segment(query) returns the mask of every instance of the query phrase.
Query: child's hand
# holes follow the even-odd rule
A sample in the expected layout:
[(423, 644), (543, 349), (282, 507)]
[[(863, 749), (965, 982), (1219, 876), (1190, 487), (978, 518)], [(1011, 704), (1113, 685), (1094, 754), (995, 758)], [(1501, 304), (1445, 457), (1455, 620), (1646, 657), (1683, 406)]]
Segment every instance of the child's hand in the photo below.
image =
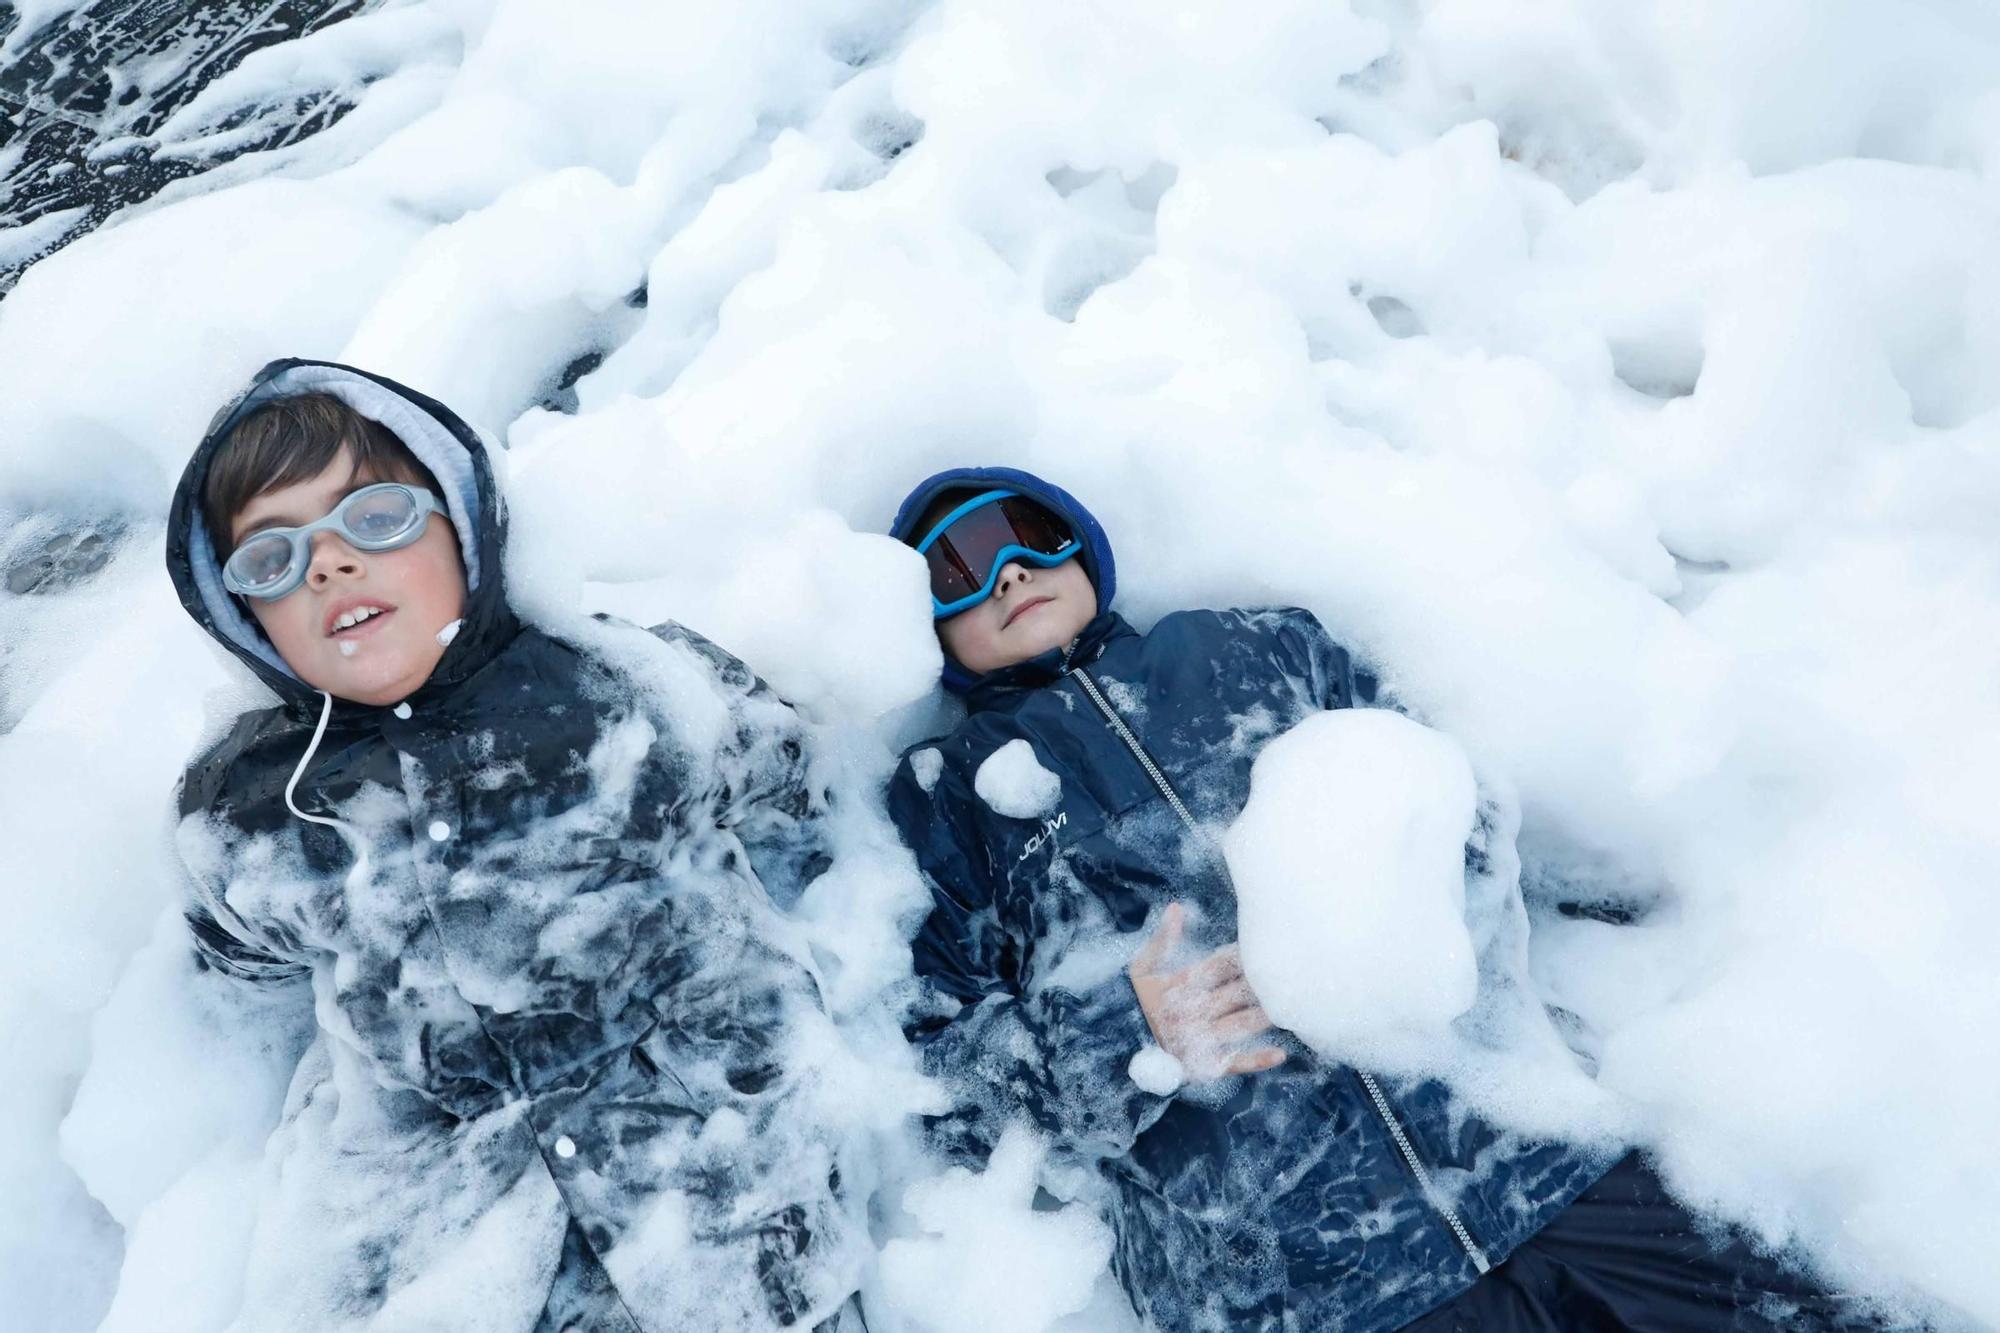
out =
[(1166, 963), (1181, 941), (1185, 923), (1185, 909), (1177, 902), (1166, 907), (1160, 925), (1131, 962), (1127, 972), (1158, 1045), (1179, 1061), (1191, 1082), (1202, 1082), (1229, 1075), (1265, 1071), (1285, 1061), (1285, 1051), (1272, 1045), (1243, 1050), (1243, 1044), (1271, 1030), (1272, 1024), (1242, 972), (1238, 946), (1232, 943), (1179, 970), (1166, 970)]

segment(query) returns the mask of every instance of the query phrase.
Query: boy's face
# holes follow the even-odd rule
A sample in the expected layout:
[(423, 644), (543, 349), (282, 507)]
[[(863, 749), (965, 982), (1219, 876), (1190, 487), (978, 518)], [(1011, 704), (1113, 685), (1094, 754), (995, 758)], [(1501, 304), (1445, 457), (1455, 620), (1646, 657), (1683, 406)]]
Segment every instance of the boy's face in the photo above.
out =
[[(437, 632), (464, 615), (465, 579), (456, 533), (446, 516), (433, 512), (422, 535), (413, 544), (381, 552), (357, 552), (336, 531), (315, 532), (304, 584), (278, 600), (246, 599), (250, 611), (285, 662), (305, 683), (349, 701), (378, 706), (398, 702), (423, 685), (445, 651)], [(317, 477), (255, 496), (231, 522), (230, 551), (259, 526), (302, 526), (326, 516), (350, 492), (377, 481), (406, 479), (357, 476), (351, 452), (346, 449)], [(336, 625), (341, 616), (369, 607), (378, 613), (347, 629)]]
[(1012, 562), (1005, 564), (991, 594), (985, 601), (938, 623), (938, 634), (948, 655), (978, 675), (1022, 662), (1050, 649), (1068, 645), (1097, 614), (1096, 590), (1079, 560), (1072, 558), (1049, 569)]

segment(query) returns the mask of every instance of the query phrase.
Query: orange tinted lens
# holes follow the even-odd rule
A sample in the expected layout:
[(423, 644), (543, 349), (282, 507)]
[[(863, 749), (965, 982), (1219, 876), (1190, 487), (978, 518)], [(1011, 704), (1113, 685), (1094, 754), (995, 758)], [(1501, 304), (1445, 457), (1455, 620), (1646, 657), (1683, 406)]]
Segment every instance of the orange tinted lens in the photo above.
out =
[(968, 595), (977, 589), (982, 580), (976, 577), (958, 556), (948, 537), (940, 537), (925, 553), (930, 572), (932, 595), (939, 601), (949, 603)]
[(1062, 519), (1039, 504), (1018, 496), (1007, 496), (966, 513), (951, 524), (925, 552), (930, 567), (933, 597), (946, 605), (978, 592), (986, 583), (1004, 550), (1016, 546), (1045, 555), (1055, 555), (1073, 542), (1070, 529)]
[(1072, 542), (1073, 536), (1070, 527), (1061, 517), (1039, 504), (1024, 497), (1012, 496), (997, 502), (995, 507), (1001, 510), (1012, 532), (1012, 542), (1042, 554), (1054, 555)]

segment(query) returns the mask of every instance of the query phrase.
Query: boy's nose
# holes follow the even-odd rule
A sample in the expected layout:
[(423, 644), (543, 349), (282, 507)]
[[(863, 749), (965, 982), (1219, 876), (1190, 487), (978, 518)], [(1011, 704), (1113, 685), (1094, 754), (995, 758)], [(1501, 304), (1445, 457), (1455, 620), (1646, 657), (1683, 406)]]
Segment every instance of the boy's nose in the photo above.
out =
[(352, 574), (360, 572), (361, 564), (359, 555), (333, 532), (318, 532), (310, 536), (311, 552), (306, 578), (316, 586), (322, 586), (337, 574)]
[(1015, 584), (1025, 584), (1032, 581), (1029, 570), (1024, 566), (1014, 562), (1009, 562), (1002, 567), (995, 591), (997, 595), (1006, 593)]

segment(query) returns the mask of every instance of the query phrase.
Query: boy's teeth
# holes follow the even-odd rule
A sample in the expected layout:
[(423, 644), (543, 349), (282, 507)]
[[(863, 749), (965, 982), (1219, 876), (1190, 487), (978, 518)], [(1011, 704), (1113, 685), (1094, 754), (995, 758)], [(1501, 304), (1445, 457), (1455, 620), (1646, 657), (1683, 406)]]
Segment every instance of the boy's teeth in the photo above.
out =
[(370, 607), (363, 607), (347, 613), (343, 613), (335, 622), (335, 629), (341, 629), (349, 628), (381, 613), (380, 608)]

